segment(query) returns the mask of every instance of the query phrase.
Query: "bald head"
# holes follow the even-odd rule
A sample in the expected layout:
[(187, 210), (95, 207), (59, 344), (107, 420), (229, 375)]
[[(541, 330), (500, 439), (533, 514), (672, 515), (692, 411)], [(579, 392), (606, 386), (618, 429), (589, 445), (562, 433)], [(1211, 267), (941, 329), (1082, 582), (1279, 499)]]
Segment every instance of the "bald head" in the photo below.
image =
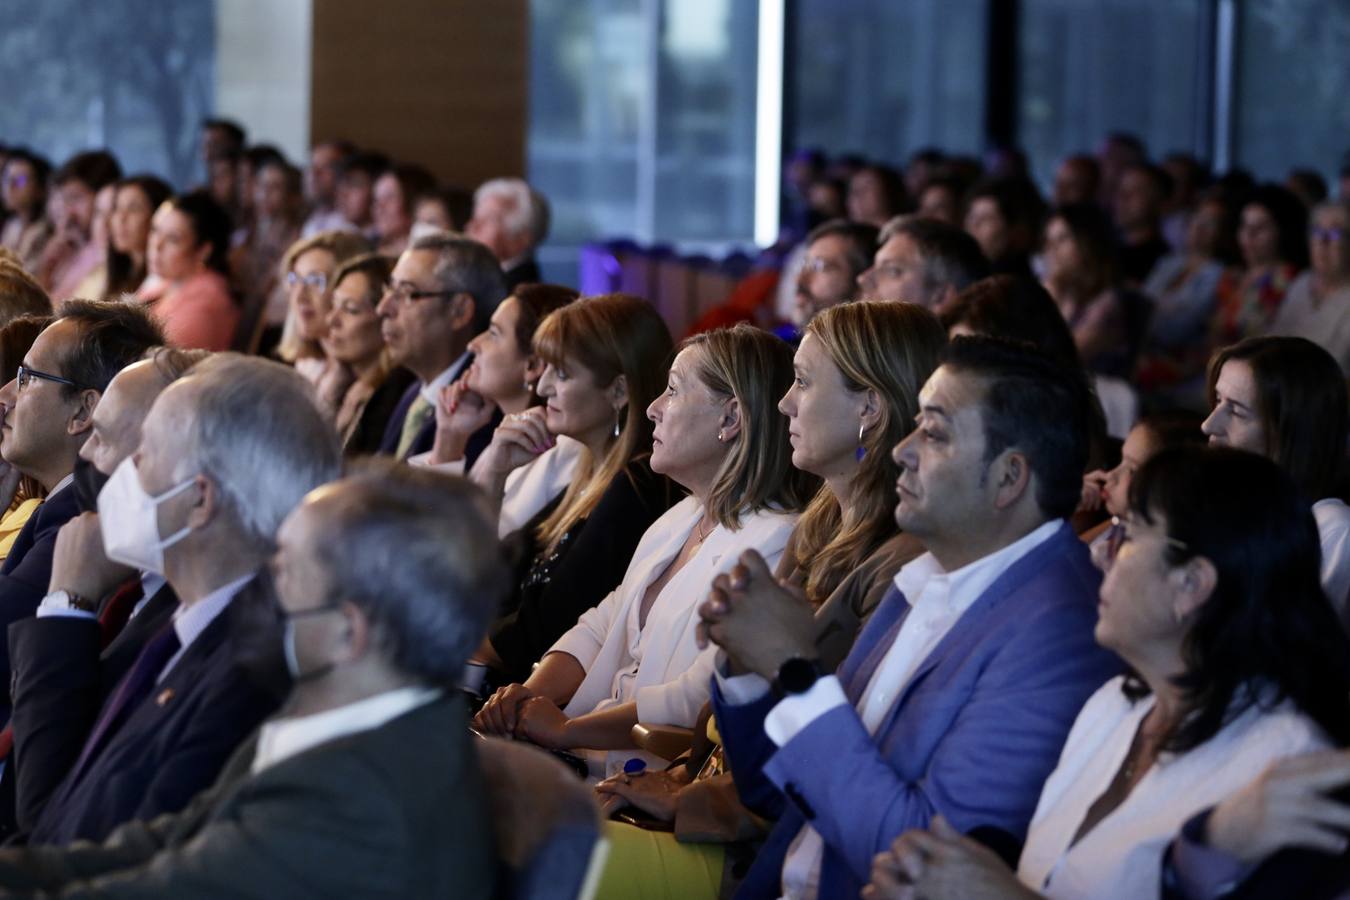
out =
[(122, 461), (130, 456), (140, 443), (142, 424), (154, 401), (170, 382), (153, 360), (145, 359), (134, 363), (121, 370), (111, 381), (101, 396), (93, 413), (91, 434), (79, 454), (103, 474), (110, 475)]

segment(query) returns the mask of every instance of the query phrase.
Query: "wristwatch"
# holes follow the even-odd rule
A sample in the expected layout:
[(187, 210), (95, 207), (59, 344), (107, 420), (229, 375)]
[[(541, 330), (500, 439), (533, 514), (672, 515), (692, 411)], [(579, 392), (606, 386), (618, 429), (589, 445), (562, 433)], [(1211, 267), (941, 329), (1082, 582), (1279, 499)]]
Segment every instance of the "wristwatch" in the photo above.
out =
[(50, 607), (59, 607), (63, 606), (68, 609), (91, 613), (96, 613), (98, 608), (97, 602), (62, 589), (51, 592), (43, 601)]
[(799, 657), (791, 657), (782, 663), (772, 683), (773, 692), (780, 698), (790, 695), (799, 695), (807, 692), (823, 674), (818, 660)]

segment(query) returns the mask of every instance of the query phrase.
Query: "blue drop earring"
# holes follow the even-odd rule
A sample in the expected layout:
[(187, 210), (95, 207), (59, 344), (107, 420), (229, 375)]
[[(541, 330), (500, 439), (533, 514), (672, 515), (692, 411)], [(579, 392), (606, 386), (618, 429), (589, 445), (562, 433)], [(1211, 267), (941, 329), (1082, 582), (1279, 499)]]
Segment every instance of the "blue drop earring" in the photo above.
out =
[(866, 451), (862, 443), (865, 430), (865, 424), (860, 424), (858, 439), (858, 445), (855, 454), (855, 459), (860, 462), (862, 461), (866, 454)]

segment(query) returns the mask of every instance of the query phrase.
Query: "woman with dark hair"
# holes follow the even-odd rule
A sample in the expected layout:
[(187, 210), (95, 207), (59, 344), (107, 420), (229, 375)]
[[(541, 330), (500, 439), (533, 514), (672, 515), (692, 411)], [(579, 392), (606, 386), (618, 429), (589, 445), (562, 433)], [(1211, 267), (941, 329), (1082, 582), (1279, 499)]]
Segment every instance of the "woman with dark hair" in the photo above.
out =
[(859, 168), (849, 179), (846, 205), (848, 220), (881, 228), (894, 216), (908, 211), (912, 207), (901, 174), (888, 166), (872, 163)]
[(115, 186), (112, 212), (108, 225), (109, 238), (106, 261), (107, 278), (105, 296), (116, 297), (126, 293), (136, 293), (148, 275), (148, 248), (152, 215), (173, 193), (168, 184), (153, 175), (141, 174), (122, 179)]
[(961, 292), (941, 314), (941, 320), (951, 338), (966, 335), (987, 335), (1028, 342), (1067, 365), (1079, 369), (1081, 361), (1072, 335), (1054, 300), (1042, 285), (1030, 278), (1004, 274), (982, 279)]
[(1171, 838), (1192, 815), (1235, 793), (1277, 760), (1350, 742), (1350, 643), (1333, 618), (1318, 581), (1317, 527), (1289, 476), (1270, 460), (1228, 449), (1167, 450), (1146, 463), (1134, 480), (1125, 540), (1107, 563), (1095, 638), (1130, 664), (1131, 673), (1108, 682), (1086, 703), (1066, 741), (1058, 766), (1046, 782), (1019, 861), (1016, 878), (993, 853), (937, 822), (932, 833), (909, 832), (875, 864), (872, 897), (898, 896), (900, 872), (928, 900), (962, 897), (1143, 898), (1160, 896), (1163, 854)]
[(1333, 606), (1350, 619), (1350, 509), (1337, 495), (1340, 488), (1350, 423), (1346, 383), (1335, 360), (1323, 349), (1307, 339), (1295, 337), (1251, 338), (1219, 351), (1210, 362), (1208, 390), (1212, 412), (1201, 426), (1211, 444), (1230, 446), (1271, 458), (1289, 473), (1301, 499), (1311, 506), (1321, 535), (1322, 583)]
[(416, 198), (436, 190), (436, 182), (433, 176), (419, 165), (399, 164), (386, 169), (374, 182), (371, 208), (372, 222), (379, 253), (396, 258), (408, 246), (414, 218), (414, 202)]
[[(443, 389), (436, 411), (436, 433), (432, 450), (409, 458), (413, 465), (426, 465), (457, 474), (464, 474), (465, 451), (472, 434), (489, 424), (497, 411), (507, 417), (522, 414), (541, 402), (534, 389), (547, 363), (532, 348), (536, 329), (553, 311), (567, 306), (578, 298), (577, 290), (552, 284), (521, 284), (493, 311), (488, 328), (468, 344), (474, 358), (464, 377)], [(528, 523), (541, 509), (563, 493), (572, 480), (584, 445), (571, 437), (558, 433), (551, 447), (509, 474), (502, 486), (498, 516), (499, 536), (505, 537)], [(493, 485), (484, 468), (469, 470), (469, 477)]]
[(1113, 224), (1107, 214), (1093, 204), (1080, 204), (1056, 208), (1046, 225), (1044, 254), (1046, 265), (1045, 286), (1056, 302), (1071, 331), (1084, 365), (1092, 372), (1128, 378), (1141, 343), (1148, 313), (1148, 300), (1122, 285), (1117, 241)]
[[(16, 468), (0, 459), (0, 505), (5, 510), (0, 519), (0, 561), (6, 558), (24, 525), (45, 499), (46, 491), (37, 480), (23, 475)], [(53, 320), (48, 316), (24, 315), (9, 321), (0, 328), (0, 382), (6, 384), (15, 378), (19, 366), (37, 337)], [(0, 426), (7, 412), (0, 406)], [(0, 441), (0, 455), (4, 444)]]
[(14, 252), (23, 268), (31, 273), (37, 273), (44, 249), (53, 232), (53, 227), (46, 214), (48, 179), (50, 175), (50, 164), (43, 158), (23, 148), (15, 148), (10, 151), (4, 167), (0, 172), (0, 195), (9, 214), (0, 233), (0, 245)]
[(168, 344), (186, 349), (229, 350), (233, 342), (241, 313), (230, 292), (227, 257), (230, 237), (230, 220), (224, 209), (203, 189), (165, 201), (152, 217), (148, 257), (149, 277), (136, 296), (147, 304), (163, 328)]
[(1241, 209), (1238, 241), (1244, 269), (1228, 271), (1217, 285), (1217, 303), (1210, 325), (1210, 347), (1221, 347), (1243, 339), (1267, 333), (1296, 277), (1308, 264), (1307, 209), (1290, 191), (1276, 184), (1265, 184), (1247, 198)]

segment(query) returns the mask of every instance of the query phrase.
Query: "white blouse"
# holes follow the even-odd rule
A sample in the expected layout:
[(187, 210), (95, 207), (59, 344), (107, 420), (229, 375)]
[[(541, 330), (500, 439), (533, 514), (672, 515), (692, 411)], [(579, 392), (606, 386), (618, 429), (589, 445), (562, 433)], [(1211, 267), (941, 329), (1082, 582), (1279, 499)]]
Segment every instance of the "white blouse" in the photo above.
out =
[(1248, 784), (1279, 758), (1326, 748), (1330, 743), (1319, 727), (1286, 701), (1269, 711), (1250, 707), (1206, 743), (1182, 755), (1164, 754), (1120, 804), (1070, 847), (1088, 811), (1113, 781), (1124, 761), (1141, 722), (1155, 702), (1152, 695), (1132, 704), (1121, 691), (1123, 675), (1108, 682), (1088, 700), (1071, 730), (1057, 766), (1043, 788), (1019, 864), (1018, 877), (1026, 885), (1055, 900), (1073, 898), (1136, 900), (1160, 897), (1161, 859), (1168, 843), (1191, 816), (1215, 804)]
[[(498, 534), (503, 538), (524, 526), (541, 510), (568, 487), (576, 470), (584, 444), (569, 437), (558, 435), (554, 446), (522, 466), (514, 470), (507, 476), (500, 508)], [(442, 464), (430, 463), (431, 451), (408, 458), (409, 464), (433, 469), (447, 474), (464, 475), (464, 459)]]
[[(640, 722), (692, 727), (703, 704), (708, 700), (716, 646), (700, 651), (696, 644), (697, 611), (717, 574), (729, 571), (746, 549), (756, 549), (774, 570), (796, 521), (796, 515), (768, 511), (742, 517), (741, 527), (733, 532), (719, 524), (708, 536), (693, 557), (668, 582), (651, 605), (644, 628), (639, 625), (641, 601), (649, 585), (660, 577), (679, 551), (703, 513), (699, 503), (691, 496), (672, 507), (644, 533), (619, 587), (588, 612), (549, 650), (569, 653), (581, 663), (587, 674), (563, 712), (570, 718), (635, 700)], [(642, 753), (630, 749), (601, 754), (591, 759), (594, 772), (601, 763), (609, 774), (620, 769), (626, 760)], [(648, 764), (665, 763), (652, 756)]]
[(1337, 613), (1345, 621), (1350, 622), (1350, 609), (1347, 604), (1350, 599), (1350, 507), (1338, 498), (1326, 498), (1313, 504), (1312, 510), (1318, 527), (1322, 554), (1321, 581), (1323, 588)]

